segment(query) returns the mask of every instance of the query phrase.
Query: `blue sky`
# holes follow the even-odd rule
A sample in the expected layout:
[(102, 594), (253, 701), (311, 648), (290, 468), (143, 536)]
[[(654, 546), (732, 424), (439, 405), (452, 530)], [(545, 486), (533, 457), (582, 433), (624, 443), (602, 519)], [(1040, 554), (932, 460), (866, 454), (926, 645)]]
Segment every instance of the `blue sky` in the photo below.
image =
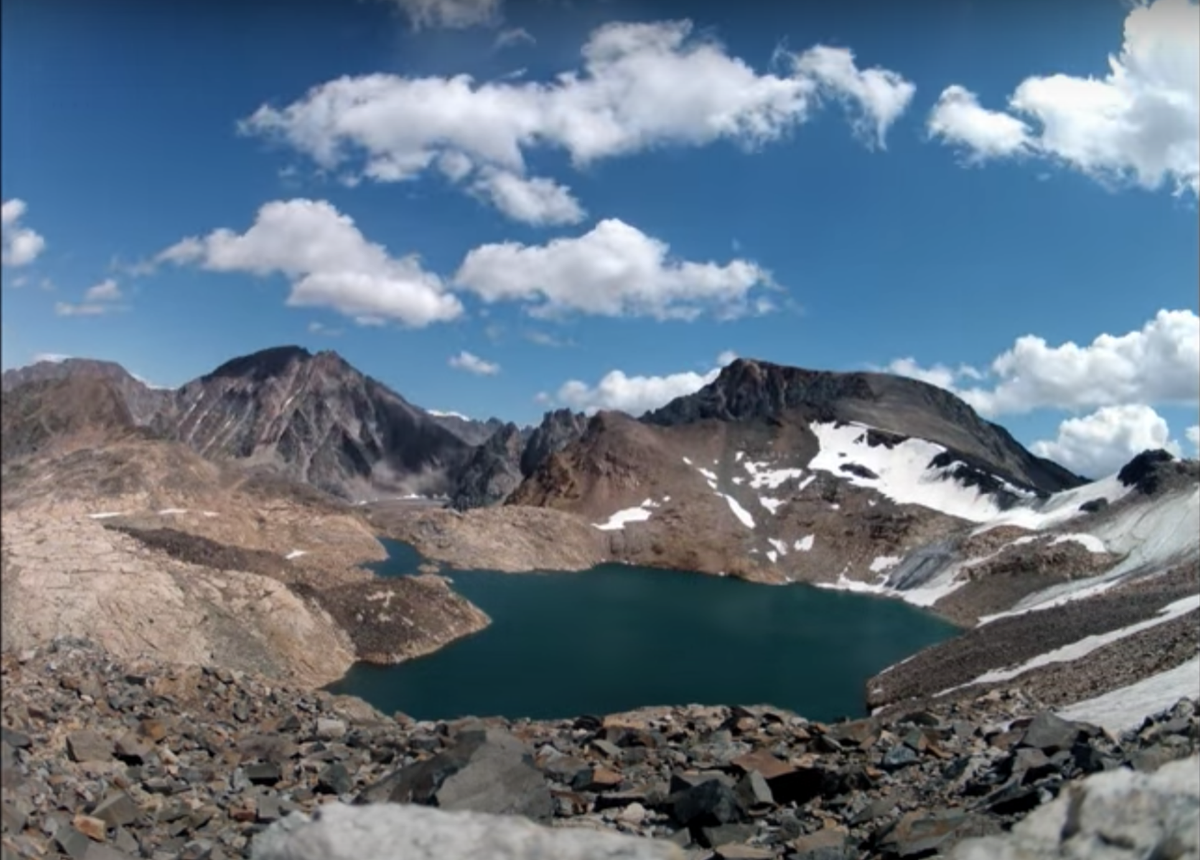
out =
[(1197, 5), (1182, 0), (989, 4), (974, 0), (805, 4), (400, 0), (228, 4), (12, 0), (2, 7), (3, 366), (50, 354), (109, 358), (158, 384), (177, 385), (238, 354), (288, 342), (337, 352), (425, 407), (531, 422), (549, 405), (640, 410), (695, 388), (732, 354), (822, 369), (892, 368), (951, 388), (1041, 452), (1093, 474), (1153, 443), (1193, 454), (1200, 355), (1197, 183), (1200, 113)]

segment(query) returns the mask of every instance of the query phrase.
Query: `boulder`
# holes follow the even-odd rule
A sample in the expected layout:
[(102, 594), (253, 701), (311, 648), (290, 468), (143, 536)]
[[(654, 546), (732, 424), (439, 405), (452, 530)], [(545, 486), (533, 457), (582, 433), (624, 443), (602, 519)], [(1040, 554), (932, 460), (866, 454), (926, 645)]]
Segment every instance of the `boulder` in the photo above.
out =
[(953, 849), (952, 860), (1079, 860), (1102, 857), (1106, 860), (1131, 860), (1151, 857), (1200, 858), (1200, 755), (1186, 759), (1170, 762), (1151, 775), (1120, 769), (1094, 774), (1066, 788), (1056, 799), (1034, 811), (1005, 835), (964, 840)]
[(434, 805), (443, 809), (523, 815), (537, 821), (549, 821), (554, 811), (549, 788), (541, 773), (532, 763), (531, 751), (517, 738), (499, 729), (463, 732), (455, 745), (430, 759), (402, 768), (366, 789), (356, 798), (356, 803), (392, 802)]
[(439, 860), (477, 858), (492, 860), (683, 860), (683, 851), (672, 843), (576, 828), (549, 829), (521, 818), (390, 803), (352, 807), (339, 804), (325, 805), (311, 817), (296, 813), (272, 825), (252, 842), (251, 860)]

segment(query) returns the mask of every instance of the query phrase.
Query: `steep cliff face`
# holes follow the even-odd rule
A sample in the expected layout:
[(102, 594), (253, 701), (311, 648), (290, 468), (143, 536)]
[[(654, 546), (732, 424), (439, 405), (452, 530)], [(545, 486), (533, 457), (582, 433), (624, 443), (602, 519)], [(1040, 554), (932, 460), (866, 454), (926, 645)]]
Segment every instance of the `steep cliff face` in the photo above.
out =
[(311, 353), (299, 347), (281, 347), (237, 358), (179, 389), (167, 419), (171, 434), (207, 457), (221, 457), (272, 465), (289, 476), (350, 499), (381, 492), (444, 494), (452, 490), (456, 473), (470, 457), (471, 446), (382, 384), (358, 372), (334, 352)]
[(501, 502), (520, 484), (523, 476), (518, 465), (524, 445), (523, 434), (518, 426), (510, 423), (501, 428), (475, 450), (457, 476), (455, 483), (455, 490), (451, 497), (452, 506), (460, 510), (487, 506)]
[(519, 464), (520, 472), (525, 476), (529, 476), (551, 456), (582, 436), (588, 424), (588, 418), (581, 413), (575, 413), (566, 408), (545, 413), (540, 425), (532, 431), (521, 454)]

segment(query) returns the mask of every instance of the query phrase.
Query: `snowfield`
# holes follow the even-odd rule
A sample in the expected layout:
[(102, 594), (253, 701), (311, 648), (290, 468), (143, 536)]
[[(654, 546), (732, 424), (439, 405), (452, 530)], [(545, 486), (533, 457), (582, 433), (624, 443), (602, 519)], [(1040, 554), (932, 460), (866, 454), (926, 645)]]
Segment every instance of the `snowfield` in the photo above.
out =
[[(921, 439), (907, 439), (890, 448), (883, 445), (869, 446), (867, 442), (868, 427), (860, 424), (836, 425), (832, 423), (814, 423), (811, 428), (818, 438), (819, 450), (809, 465), (809, 469), (828, 472), (856, 486), (873, 489), (896, 503), (918, 505), (972, 522), (983, 523), (996, 519), (1002, 512), (993, 499), (975, 488), (967, 487), (949, 477), (956, 464), (942, 468), (930, 468), (930, 461), (947, 450), (942, 446)], [(863, 467), (878, 476), (874, 478), (842, 470), (842, 466), (851, 464)], [(1029, 494), (1011, 485), (1010, 490), (1019, 495)]]
[(1140, 726), (1146, 716), (1171, 707), (1183, 698), (1200, 699), (1200, 656), (1173, 668), (1093, 698), (1075, 703), (1059, 710), (1058, 714), (1065, 719), (1088, 722), (1117, 733)]

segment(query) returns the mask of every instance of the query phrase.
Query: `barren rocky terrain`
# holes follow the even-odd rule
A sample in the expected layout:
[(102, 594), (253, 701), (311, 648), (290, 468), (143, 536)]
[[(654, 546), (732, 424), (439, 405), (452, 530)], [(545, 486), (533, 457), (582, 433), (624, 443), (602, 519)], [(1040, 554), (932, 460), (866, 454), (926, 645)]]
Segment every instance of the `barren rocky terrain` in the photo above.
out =
[(1195, 753), (1200, 742), (1197, 702), (1185, 700), (1123, 735), (1058, 718), (1027, 692), (1009, 689), (885, 717), (823, 725), (771, 707), (671, 707), (550, 722), (463, 719), (429, 724), (377, 713), (359, 700), (312, 692), (226, 668), (170, 665), (156, 660), (118, 661), (88, 642), (67, 639), (0, 658), (5, 695), (0, 710), (4, 796), (0, 806), (0, 848), (6, 858), (66, 856), (71, 858), (205, 860), (252, 856), (263, 829), (293, 812), (312, 812), (329, 803), (413, 803), (457, 810), (520, 815), (551, 826), (621, 832), (659, 841), (663, 850), (647, 856), (724, 860), (915, 858), (948, 852), (963, 839), (999, 833), (1082, 777), (1124, 766), (1145, 772)]
[[(1078, 477), (1033, 456), (947, 393), (870, 374), (822, 374), (739, 360), (711, 386), (648, 416), (550, 414), (538, 430), (437, 421), (362, 377), (347, 390), (340, 358), (281, 350), (232, 361), (163, 406), (109, 369), (6, 381), (4, 393), (2, 631), (5, 856), (214, 860), (251, 853), (255, 834), (281, 816), (331, 800), (411, 802), (524, 815), (550, 824), (615, 830), (665, 840), (686, 856), (749, 860), (930, 856), (965, 838), (1001, 831), (1085, 773), (1125, 766), (1146, 771), (1197, 749), (1196, 704), (1187, 700), (1121, 737), (1052, 715), (1155, 681), (1153, 700), (1189, 685), (1156, 681), (1193, 664), (1200, 650), (1200, 549), (1194, 537), (1200, 464), (1149, 451), (1091, 490)], [(429, 724), (378, 714), (361, 702), (305, 692), (342, 676), (355, 660), (385, 663), (414, 658), (485, 627), (491, 620), (436, 574), (381, 580), (360, 566), (385, 556), (379, 536), (405, 541), (438, 565), (507, 571), (580, 570), (608, 561), (867, 591), (924, 605), (965, 627), (962, 636), (914, 655), (870, 680), (863, 695), (874, 716), (829, 727), (767, 707), (663, 708), (555, 723), (492, 720)], [(454, 492), (457, 509), (394, 499), (354, 506), (325, 491), (372, 487), (380, 467)], [(303, 428), (331, 438), (370, 417), (372, 430), (341, 449), (363, 455), (349, 466)], [(424, 443), (384, 457), (390, 434), (417, 428)], [(333, 389), (345, 395), (331, 414), (316, 404)]]
[[(106, 395), (104, 411), (72, 396), (79, 380), (38, 382), (13, 428), (50, 427), (34, 446), (9, 450), (4, 465), (2, 580), (3, 644), (6, 651), (32, 647), (60, 636), (86, 636), (126, 660), (148, 655), (182, 663), (221, 665), (314, 686), (337, 680), (357, 659), (387, 663), (420, 655), (486, 626), (490, 619), (434, 576), (382, 582), (359, 565), (386, 557), (372, 529), (355, 509), (313, 488), (271, 472), (205, 459), (183, 444), (152, 437), (134, 427), (120, 401)], [(5, 392), (9, 401), (31, 392), (27, 385)]]

